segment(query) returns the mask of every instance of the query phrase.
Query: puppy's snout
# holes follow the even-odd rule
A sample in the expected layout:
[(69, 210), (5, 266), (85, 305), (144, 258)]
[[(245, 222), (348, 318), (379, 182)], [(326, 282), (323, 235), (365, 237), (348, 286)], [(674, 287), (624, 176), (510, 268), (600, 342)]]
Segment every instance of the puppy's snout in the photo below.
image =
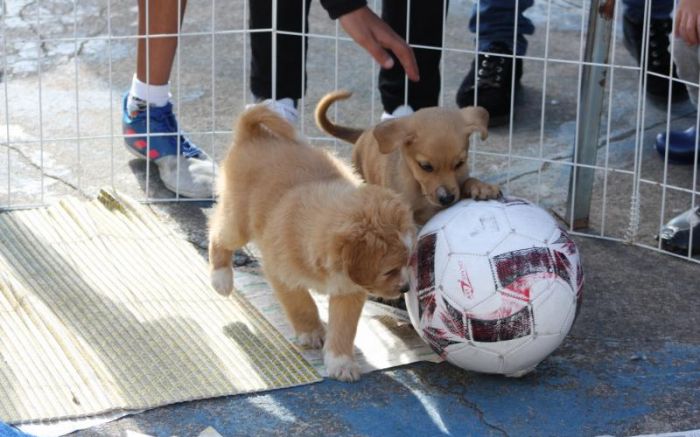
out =
[(438, 199), (441, 205), (446, 206), (451, 205), (455, 200), (455, 195), (451, 193), (447, 193), (444, 195), (440, 195), (439, 194)]
[(436, 191), (436, 196), (439, 203), (443, 206), (447, 206), (451, 204), (455, 201), (455, 195), (449, 191), (445, 186), (439, 186)]
[(454, 202), (455, 198), (456, 197), (452, 194), (450, 194), (448, 195), (439, 197), (439, 201), (442, 205), (446, 206), (450, 205)]
[(408, 283), (404, 283), (400, 288), (400, 293), (403, 294), (407, 293), (410, 289), (410, 287)]

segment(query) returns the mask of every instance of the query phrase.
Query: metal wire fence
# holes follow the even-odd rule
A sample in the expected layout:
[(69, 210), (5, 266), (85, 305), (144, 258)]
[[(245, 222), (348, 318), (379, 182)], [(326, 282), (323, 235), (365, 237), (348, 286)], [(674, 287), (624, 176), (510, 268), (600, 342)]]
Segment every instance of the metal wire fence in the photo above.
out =
[[(507, 123), (491, 128), (487, 142), (473, 141), (469, 154), (472, 174), (501, 185), (506, 193), (531, 199), (562, 217), (575, 233), (631, 243), (654, 250), (663, 250), (657, 232), (671, 217), (698, 205), (698, 165), (679, 165), (653, 148), (656, 134), (699, 125), (700, 119), (693, 104), (649, 97), (649, 77), (671, 77), (671, 72), (649, 72), (652, 2), (644, 2), (641, 58), (638, 63), (623, 45), (622, 25), (626, 9), (620, 1), (542, 0), (524, 13), (536, 25), (526, 53), (512, 57), (523, 61), (524, 73), (520, 86), (513, 75)], [(0, 114), (0, 209), (40, 206), (64, 194), (91, 197), (100, 187), (110, 186), (147, 202), (208, 201), (213, 197), (190, 199), (164, 189), (155, 166), (133, 159), (125, 152), (121, 126), (121, 99), (135, 71), (136, 43), (139, 38), (167, 38), (169, 34), (137, 33), (137, 2), (109, 0), (58, 0), (52, 1), (4, 0), (1, 19), (2, 75)], [(229, 145), (233, 120), (252, 99), (250, 89), (250, 35), (255, 32), (298, 35), (308, 38), (308, 49), (300, 56), (309, 83), (298, 104), (300, 129), (315, 145), (332, 149), (347, 160), (351, 147), (325, 136), (314, 126), (312, 114), (316, 103), (324, 93), (344, 87), (355, 92), (351, 99), (333, 107), (333, 117), (343, 123), (365, 128), (377, 122), (382, 111), (375, 62), (347, 36), (337, 21), (332, 21), (316, 1), (309, 6), (309, 24), (298, 33), (278, 30), (276, 12), (279, 0), (272, 1), (272, 27), (249, 29), (249, 4), (246, 0), (190, 0), (177, 38), (178, 48), (171, 74), (171, 92), (181, 129), (212, 157), (215, 165)], [(440, 47), (413, 46), (441, 52), (439, 105), (455, 107), (454, 94), (477, 55), (487, 53), (479, 50), (484, 18), (474, 15), (476, 33), (467, 29), (475, 2), (464, 0), (442, 1), (447, 12)], [(686, 85), (690, 94), (700, 95), (697, 77), (668, 80), (669, 93), (673, 82)], [(278, 48), (273, 37), (271, 58), (274, 71), (290, 68), (277, 63)], [(693, 248), (672, 255), (695, 261)], [(370, 7), (379, 13), (382, 2), (370, 0)], [(678, 43), (671, 34), (669, 51), (672, 55)], [(516, 19), (511, 43), (517, 43), (518, 23)], [(184, 10), (183, 0), (173, 0), (171, 6)], [(277, 76), (272, 74), (273, 90)]]

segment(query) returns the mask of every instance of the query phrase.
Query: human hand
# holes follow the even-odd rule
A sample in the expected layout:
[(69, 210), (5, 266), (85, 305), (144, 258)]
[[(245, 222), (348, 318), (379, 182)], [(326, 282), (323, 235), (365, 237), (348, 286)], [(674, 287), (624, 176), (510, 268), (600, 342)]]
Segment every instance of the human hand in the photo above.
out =
[(361, 46), (385, 69), (391, 69), (394, 65), (394, 60), (385, 49), (391, 50), (399, 60), (410, 80), (419, 81), (419, 73), (415, 57), (412, 48), (368, 7), (364, 6), (340, 17), (339, 21), (342, 27), (355, 42)]
[(676, 24), (675, 35), (683, 40), (688, 44), (692, 46), (700, 44), (700, 0), (680, 0), (676, 9)]

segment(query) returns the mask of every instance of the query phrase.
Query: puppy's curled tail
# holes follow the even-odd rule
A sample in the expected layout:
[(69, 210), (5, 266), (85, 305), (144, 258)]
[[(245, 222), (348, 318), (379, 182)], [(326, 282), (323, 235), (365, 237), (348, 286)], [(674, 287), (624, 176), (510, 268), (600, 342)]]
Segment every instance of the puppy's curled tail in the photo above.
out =
[(327, 94), (321, 99), (317, 105), (315, 112), (315, 117), (318, 127), (330, 135), (348, 142), (354, 144), (361, 135), (363, 130), (333, 124), (327, 117), (327, 110), (336, 100), (344, 100), (350, 97), (352, 93), (345, 90), (339, 90)]
[(235, 128), (237, 144), (247, 144), (251, 139), (263, 137), (264, 138), (274, 137), (290, 141), (295, 141), (297, 137), (295, 128), (290, 123), (275, 112), (262, 104), (258, 104), (243, 112), (239, 118)]

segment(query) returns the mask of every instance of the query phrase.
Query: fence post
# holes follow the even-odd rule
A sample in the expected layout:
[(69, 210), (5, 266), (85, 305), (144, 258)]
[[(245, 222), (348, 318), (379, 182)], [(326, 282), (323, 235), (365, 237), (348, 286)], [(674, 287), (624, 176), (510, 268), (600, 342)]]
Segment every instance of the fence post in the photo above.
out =
[(573, 229), (588, 228), (590, 208), (595, 172), (592, 168), (579, 168), (579, 164), (588, 165), (595, 165), (601, 124), (601, 119), (608, 67), (598, 64), (607, 64), (610, 51), (615, 5), (615, 0), (591, 0), (584, 59), (582, 70), (580, 113), (577, 129), (578, 133), (568, 195), (566, 217)]

